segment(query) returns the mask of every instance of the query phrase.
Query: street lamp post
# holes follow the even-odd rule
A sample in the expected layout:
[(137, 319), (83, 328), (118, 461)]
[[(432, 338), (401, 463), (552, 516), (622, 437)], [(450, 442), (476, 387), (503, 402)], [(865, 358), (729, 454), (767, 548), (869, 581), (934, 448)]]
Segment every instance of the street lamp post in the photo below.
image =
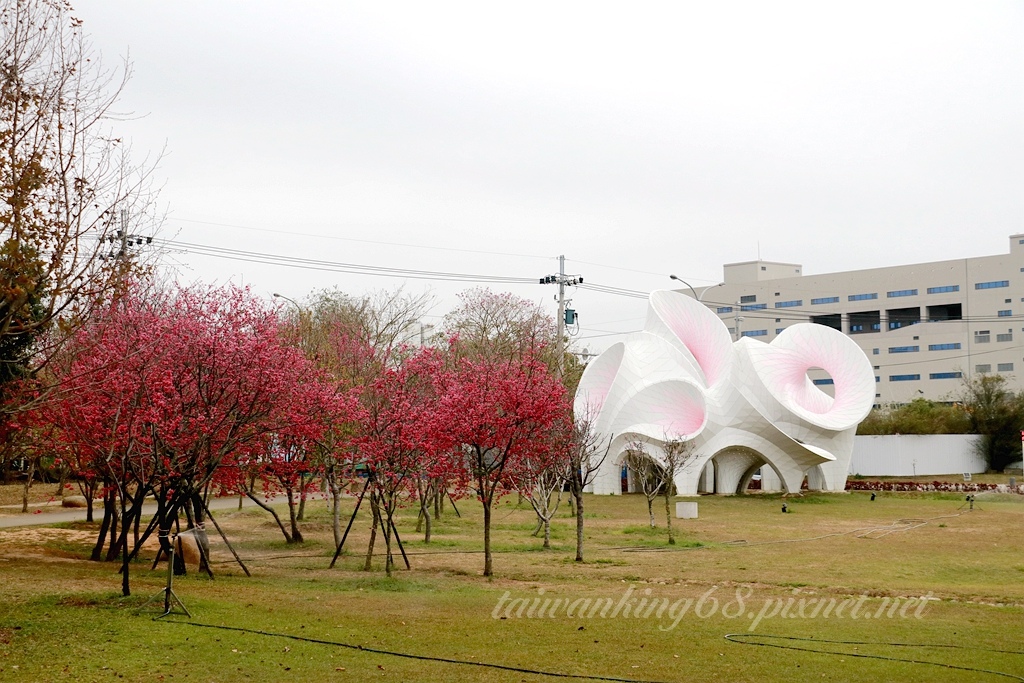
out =
[(289, 302), (296, 307), (296, 309), (300, 312), (302, 311), (302, 307), (294, 300), (286, 296), (275, 292), (271, 294), (275, 298), (283, 299)]
[(697, 301), (703, 303), (703, 298), (707, 292), (716, 287), (724, 285), (726, 283), (721, 282), (703, 289), (700, 295), (698, 296), (693, 286), (681, 278), (673, 274), (669, 274), (670, 279), (678, 281), (682, 283), (688, 287)]

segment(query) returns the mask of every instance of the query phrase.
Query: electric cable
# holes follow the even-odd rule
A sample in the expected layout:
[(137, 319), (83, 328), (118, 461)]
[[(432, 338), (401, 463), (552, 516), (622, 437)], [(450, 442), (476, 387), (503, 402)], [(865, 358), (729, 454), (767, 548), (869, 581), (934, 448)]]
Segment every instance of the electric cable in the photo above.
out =
[(293, 257), (262, 252), (256, 252), (170, 240), (160, 240), (161, 245), (180, 248), (199, 255), (270, 265), (286, 266), (308, 270), (313, 270), (416, 279), (492, 283), (521, 284), (536, 284), (536, 278), (459, 273), (455, 272), (408, 269), (321, 260), (302, 257)]
[[(380, 245), (432, 250), (503, 256), (549, 260), (553, 257), (530, 254), (523, 254), (508, 252), (503, 252), (419, 244), (362, 239), (312, 233), (299, 232), (288, 230), (255, 227), (236, 224), (177, 218), (173, 220), (189, 223), (235, 228), (258, 232), (341, 241)], [(364, 225), (366, 226), (346, 226), (364, 230), (374, 230), (379, 229), (383, 226)]]
[(750, 642), (755, 638), (810, 642), (821, 644), (866, 645), (917, 648), (955, 649), (1004, 654), (1024, 655), (1024, 651), (1002, 650), (963, 645), (915, 643), (830, 640), (769, 634), (725, 634), (724, 638), (730, 642), (743, 645), (751, 645), (846, 657), (854, 657), (935, 666), (952, 669), (986, 674), (1004, 677), (1019, 681), (1024, 681), (1024, 677), (1010, 673), (977, 667), (970, 667), (933, 661), (895, 657), (863, 653), (837, 652), (826, 650), (764, 642)]
[(201, 628), (207, 628), (281, 638), (322, 645), (327, 645), (369, 653), (423, 661), (470, 666), (558, 678), (601, 681), (610, 681), (620, 683), (666, 683), (661, 681), (581, 674), (573, 674), (525, 668), (479, 661), (430, 656), (363, 646), (338, 641), (334, 641), (240, 627), (171, 620), (163, 620), (162, 623), (185, 625)]

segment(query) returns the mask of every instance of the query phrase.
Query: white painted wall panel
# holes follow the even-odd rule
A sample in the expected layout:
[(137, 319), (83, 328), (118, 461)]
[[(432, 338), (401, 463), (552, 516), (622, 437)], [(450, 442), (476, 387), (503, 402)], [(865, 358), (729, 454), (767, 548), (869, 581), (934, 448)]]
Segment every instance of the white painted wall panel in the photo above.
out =
[(857, 435), (855, 439), (849, 474), (867, 476), (914, 476), (965, 473), (983, 473), (986, 469), (984, 459), (975, 452), (974, 444), (979, 437), (975, 435), (899, 435), (875, 436)]

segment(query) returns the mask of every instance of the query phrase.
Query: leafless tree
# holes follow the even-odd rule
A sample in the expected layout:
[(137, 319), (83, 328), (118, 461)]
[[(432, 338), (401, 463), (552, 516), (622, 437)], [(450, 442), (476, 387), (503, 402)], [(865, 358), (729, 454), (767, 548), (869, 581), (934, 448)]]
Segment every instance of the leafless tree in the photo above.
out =
[(584, 562), (584, 504), (583, 493), (594, 481), (599, 470), (607, 458), (613, 437), (603, 435), (597, 432), (593, 420), (586, 416), (578, 416), (572, 421), (568, 448), (568, 484), (575, 510), (576, 524), (576, 562)]
[(43, 396), (47, 387), (40, 372), (77, 323), (88, 317), (89, 308), (105, 298), (131, 267), (129, 234), (151, 219), (154, 195), (149, 184), (153, 163), (134, 164), (129, 146), (112, 130), (112, 124), (125, 115), (113, 111), (132, 72), (127, 60), (117, 69), (107, 69), (87, 44), (81, 23), (64, 0), (17, 0), (0, 4), (0, 271), (0, 363), (8, 381), (19, 373), (36, 381), (34, 392), (8, 396), (12, 383), (0, 382), (0, 413), (7, 414), (25, 409), (29, 401)]
[(538, 525), (532, 535), (536, 536), (543, 530), (543, 547), (550, 550), (551, 528), (551, 520), (557, 512), (562, 500), (563, 490), (570, 475), (571, 460), (567, 451), (561, 448), (555, 447), (542, 457), (538, 456), (527, 458), (516, 478), (516, 487), (521, 496), (529, 501), (538, 519)]
[(485, 288), (474, 288), (459, 294), (461, 304), (445, 316), (442, 325), (444, 333), (450, 336), (458, 336), (460, 351), (473, 356), (484, 356), (494, 359), (518, 359), (528, 356), (539, 356), (551, 370), (555, 367), (555, 354), (556, 328), (554, 319), (537, 304), (507, 293), (497, 293)]
[(672, 526), (671, 496), (675, 493), (674, 482), (676, 474), (682, 471), (693, 457), (693, 443), (676, 437), (666, 436), (661, 447), (663, 458), (663, 464), (661, 471), (664, 479), (662, 489), (665, 501), (665, 506), (668, 535), (668, 542), (671, 546), (675, 541)]
[(626, 454), (625, 461), (627, 467), (633, 475), (634, 480), (640, 488), (647, 501), (649, 517), (649, 524), (652, 529), (656, 527), (655, 519), (653, 511), (653, 502), (662, 491), (666, 482), (663, 468), (654, 460), (647, 450), (648, 444), (640, 439), (635, 439), (629, 443)]

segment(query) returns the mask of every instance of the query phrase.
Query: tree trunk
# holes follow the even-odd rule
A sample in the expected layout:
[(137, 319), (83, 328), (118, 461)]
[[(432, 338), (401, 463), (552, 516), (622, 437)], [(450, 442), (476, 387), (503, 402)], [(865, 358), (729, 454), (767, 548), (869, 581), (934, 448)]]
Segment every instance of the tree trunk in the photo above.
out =
[(394, 563), (391, 544), (391, 536), (393, 520), (392, 513), (392, 505), (385, 499), (383, 512), (386, 519), (381, 518), (381, 526), (384, 532), (384, 538), (386, 550), (385, 565), (386, 576), (390, 578), (392, 575)]
[(372, 559), (378, 526), (379, 512), (377, 505), (376, 495), (371, 489), (370, 498), (372, 523), (369, 542), (364, 567), (364, 571), (370, 571), (372, 567)]
[(576, 524), (576, 540), (577, 548), (575, 561), (580, 562), (584, 561), (583, 551), (584, 541), (583, 528), (584, 530), (584, 507), (582, 495), (582, 487), (574, 487), (573, 496), (575, 500)]
[(655, 528), (656, 524), (654, 515), (653, 510), (653, 499), (648, 496), (647, 500), (649, 515), (649, 520), (650, 528)]
[(302, 543), (304, 540), (298, 525), (294, 495), (294, 489), (288, 487), (287, 492), (288, 506), (291, 530), (291, 539), (288, 543)]
[(544, 518), (543, 521), (544, 532), (544, 536), (543, 549), (550, 549), (551, 527), (549, 518)]
[(33, 481), (35, 470), (35, 459), (29, 459), (29, 467), (26, 480), (23, 488), (22, 505), (22, 513), (28, 513), (28, 505), (29, 491)]
[(675, 543), (672, 526), (672, 519), (670, 501), (670, 497), (666, 489), (665, 497), (665, 506), (668, 535), (668, 543), (673, 546)]
[(340, 523), (340, 487), (333, 476), (330, 477), (329, 484), (332, 496), (332, 526), (334, 538), (334, 545), (336, 549), (341, 543), (342, 534)]
[(96, 489), (96, 483), (95, 479), (89, 479), (83, 484), (80, 483), (80, 490), (86, 499), (87, 503), (87, 523), (91, 523), (94, 522), (94, 497)]
[(292, 539), (276, 512), (273, 508), (257, 498), (251, 491), (245, 491), (246, 495), (260, 507), (271, 514), (285, 538), (287, 543), (293, 543)]
[(209, 565), (210, 550), (209, 539), (205, 529), (205, 510), (204, 501), (199, 493), (193, 495), (190, 502), (192, 506), (192, 513), (194, 521), (194, 530), (193, 534), (201, 551), (201, 562), (200, 571), (206, 571), (212, 578), (212, 569)]
[(109, 529), (114, 512), (113, 497), (110, 492), (104, 494), (104, 514), (97, 540), (90, 557), (92, 561), (101, 561), (103, 547), (105, 544), (106, 536)]
[(484, 577), (490, 577), (493, 575), (493, 560), (491, 550), (491, 502), (490, 498), (485, 496), (483, 500), (484, 528), (484, 546), (485, 556)]
[(299, 481), (300, 487), (300, 501), (297, 516), (298, 521), (304, 521), (304, 513), (307, 497), (307, 482), (306, 475), (300, 475)]
[[(429, 507), (429, 502), (421, 500), (421, 520), (423, 521), (425, 526), (424, 531), (424, 543), (428, 544), (431, 542), (432, 526), (432, 519)], [(419, 519), (418, 521), (417, 531), (420, 531)]]

